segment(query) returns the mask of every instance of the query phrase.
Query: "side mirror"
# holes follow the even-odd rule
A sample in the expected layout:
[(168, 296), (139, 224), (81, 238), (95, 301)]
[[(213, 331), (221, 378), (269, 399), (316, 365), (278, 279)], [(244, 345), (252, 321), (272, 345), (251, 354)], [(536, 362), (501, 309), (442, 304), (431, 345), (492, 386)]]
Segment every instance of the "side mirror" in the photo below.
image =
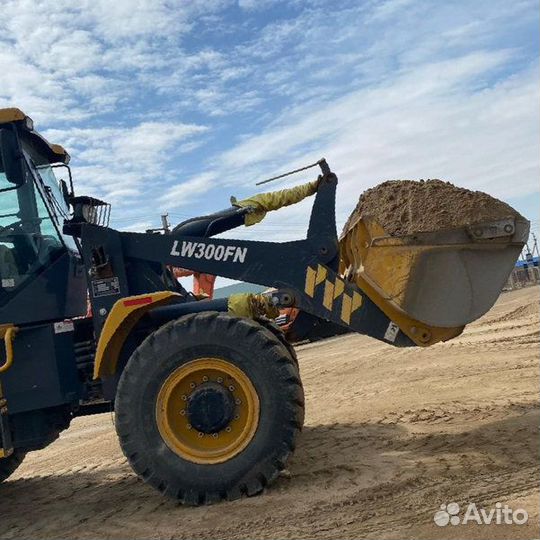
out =
[[(0, 129), (0, 172), (4, 172), (8, 181), (18, 187), (25, 183), (22, 169), (20, 156), (21, 156), (17, 138), (14, 132), (8, 129)], [(0, 191), (6, 190), (5, 188)]]

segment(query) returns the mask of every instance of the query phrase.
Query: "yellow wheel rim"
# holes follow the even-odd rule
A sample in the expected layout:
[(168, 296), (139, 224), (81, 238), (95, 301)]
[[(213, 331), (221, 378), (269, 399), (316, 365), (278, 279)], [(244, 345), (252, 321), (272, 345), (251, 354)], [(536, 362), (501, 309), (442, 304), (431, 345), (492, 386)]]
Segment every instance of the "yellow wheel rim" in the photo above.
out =
[[(239, 454), (251, 441), (257, 429), (259, 418), (259, 399), (256, 391), (248, 376), (239, 368), (226, 360), (215, 358), (199, 358), (183, 365), (171, 373), (164, 382), (159, 392), (156, 405), (156, 421), (161, 436), (169, 448), (182, 458), (196, 463), (209, 464), (224, 462)], [(194, 404), (202, 402), (198, 397), (210, 387), (217, 390), (220, 400), (223, 395), (227, 403), (227, 415), (216, 429), (202, 428), (193, 421), (198, 411), (194, 409)]]

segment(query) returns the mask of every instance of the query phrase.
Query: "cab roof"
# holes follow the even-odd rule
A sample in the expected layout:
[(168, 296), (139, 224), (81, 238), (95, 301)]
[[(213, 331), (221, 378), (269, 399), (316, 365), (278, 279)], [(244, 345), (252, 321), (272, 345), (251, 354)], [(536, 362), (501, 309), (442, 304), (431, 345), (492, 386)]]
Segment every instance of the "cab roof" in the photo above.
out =
[(42, 152), (46, 155), (47, 159), (52, 163), (60, 163), (69, 164), (70, 157), (66, 150), (60, 145), (49, 143), (47, 140), (34, 130), (33, 120), (18, 108), (4, 108), (0, 110), (0, 128), (3, 124), (14, 123), (21, 128), (20, 135), (38, 148)]

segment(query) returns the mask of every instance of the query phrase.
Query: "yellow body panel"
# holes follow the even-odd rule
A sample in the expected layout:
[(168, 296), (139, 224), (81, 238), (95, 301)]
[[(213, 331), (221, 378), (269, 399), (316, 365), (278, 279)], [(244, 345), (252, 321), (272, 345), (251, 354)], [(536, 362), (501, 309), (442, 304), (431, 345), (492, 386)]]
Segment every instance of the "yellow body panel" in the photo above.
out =
[(306, 274), (305, 292), (311, 297), (315, 296), (314, 295), (315, 287), (315, 282), (317, 271), (310, 267), (308, 267)]
[(332, 310), (332, 308), (334, 297), (333, 295), (334, 291), (334, 283), (328, 280), (325, 280), (323, 303), (324, 307), (329, 310)]
[(4, 108), (0, 110), (0, 124), (23, 120), (28, 116), (24, 112), (17, 108)]
[(99, 340), (96, 352), (94, 368), (94, 380), (104, 376), (109, 376), (115, 373), (120, 352), (125, 341), (136, 324), (145, 313), (155, 307), (168, 303), (179, 294), (169, 291), (164, 291), (155, 293), (141, 295), (122, 298), (114, 304), (103, 327)]
[(50, 144), (50, 147), (54, 153), (59, 155), (62, 156), (67, 156), (68, 154), (66, 150), (61, 145), (57, 144)]

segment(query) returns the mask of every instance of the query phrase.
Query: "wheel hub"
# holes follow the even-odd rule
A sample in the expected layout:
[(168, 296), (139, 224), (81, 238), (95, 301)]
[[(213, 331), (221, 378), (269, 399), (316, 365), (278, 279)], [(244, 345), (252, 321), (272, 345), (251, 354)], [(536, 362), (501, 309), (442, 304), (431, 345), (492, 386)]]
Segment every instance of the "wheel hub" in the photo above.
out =
[(251, 441), (258, 427), (260, 405), (258, 395), (250, 379), (245, 372), (231, 362), (220, 358), (200, 357), (181, 365), (164, 380), (157, 396), (156, 405), (156, 421), (158, 429), (166, 445), (180, 457), (196, 463), (209, 464), (227, 461), (242, 451)]
[(216, 433), (225, 428), (232, 420), (234, 415), (235, 403), (231, 392), (218, 383), (212, 382), (206, 382), (196, 388), (188, 398), (187, 409), (187, 413), (188, 419), (193, 428), (200, 432), (207, 434)]

